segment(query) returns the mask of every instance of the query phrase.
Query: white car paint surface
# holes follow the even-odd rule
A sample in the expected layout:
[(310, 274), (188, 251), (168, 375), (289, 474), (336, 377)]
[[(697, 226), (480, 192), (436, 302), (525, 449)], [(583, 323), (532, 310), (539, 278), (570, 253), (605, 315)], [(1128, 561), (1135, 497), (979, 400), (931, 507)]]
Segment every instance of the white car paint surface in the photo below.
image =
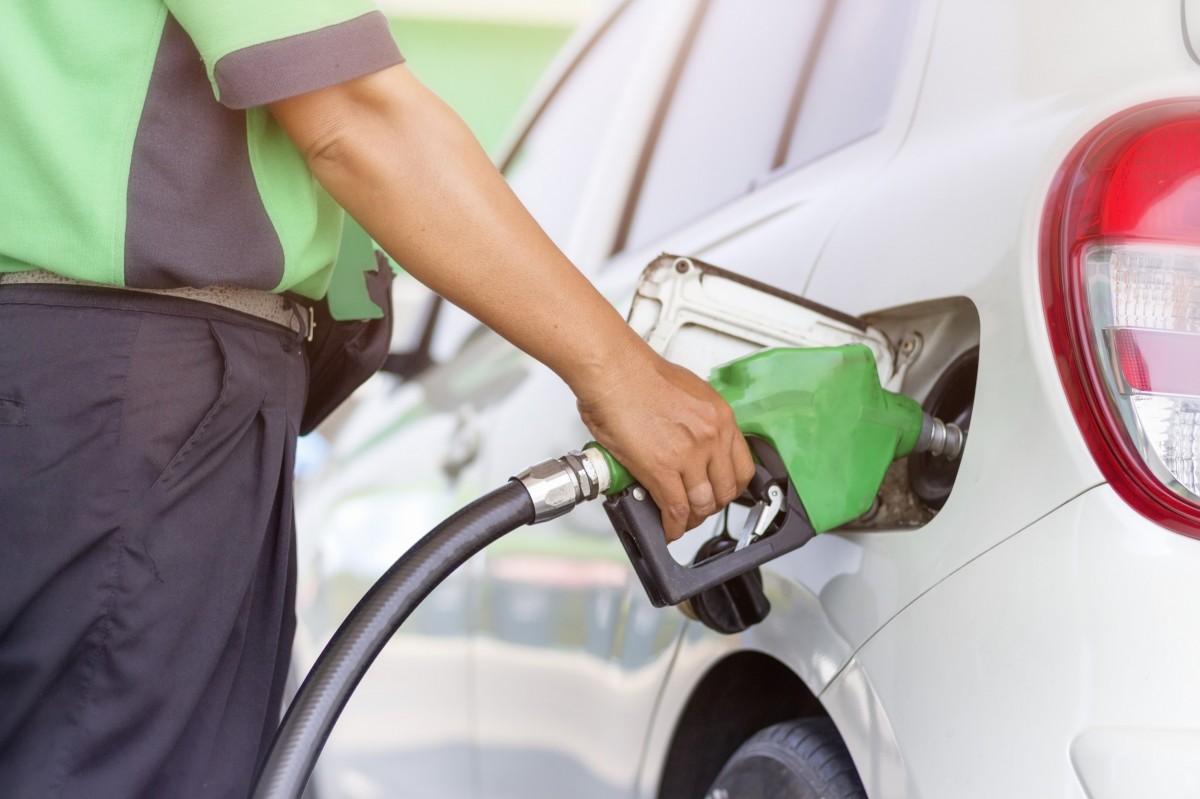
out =
[[(425, 603), (369, 673), (331, 739), (315, 777), (320, 798), (413, 795), (453, 797), (632, 797), (669, 799), (682, 718), (714, 689), (704, 679), (719, 669), (769, 662), (786, 673), (786, 698), (833, 719), (871, 799), (1169, 799), (1200, 796), (1200, 622), (1195, 611), (1200, 527), (1169, 530), (1135, 510), (1095, 456), (1066, 392), (1047, 324), (1043, 253), (1049, 205), (1068, 157), (1102, 123), (1135, 107), (1200, 97), (1200, 66), (1193, 54), (1199, 8), (1189, 0), (835, 0), (828, 11), (820, 59), (805, 59), (802, 19), (796, 0), (632, 0), (585, 27), (555, 64), (514, 137), (505, 172), (556, 241), (624, 312), (642, 269), (662, 251), (688, 255), (867, 320), (893, 336), (916, 330), (923, 344), (902, 389), (922, 401), (950, 363), (978, 346), (969, 440), (948, 500), (925, 524), (870, 522), (825, 534), (763, 569), (771, 616), (742, 634), (725, 637), (647, 600), (598, 502), (548, 524), (516, 531), (471, 561)], [(447, 308), (435, 333), (437, 363), (406, 383), (384, 374), (367, 386), (334, 443), (330, 467), (307, 485), (299, 510), (301, 587), (297, 666), (304, 670), (352, 603), (400, 552), (440, 519), (528, 465), (579, 447), (588, 440), (568, 391), (549, 371)], [(728, 744), (705, 743), (737, 718), (736, 708), (694, 730), (699, 759), (728, 757)], [(683, 561), (715, 530), (715, 519), (673, 547)], [(754, 690), (730, 679), (723, 689), (754, 714)], [(678, 219), (671, 198), (693, 209)]]

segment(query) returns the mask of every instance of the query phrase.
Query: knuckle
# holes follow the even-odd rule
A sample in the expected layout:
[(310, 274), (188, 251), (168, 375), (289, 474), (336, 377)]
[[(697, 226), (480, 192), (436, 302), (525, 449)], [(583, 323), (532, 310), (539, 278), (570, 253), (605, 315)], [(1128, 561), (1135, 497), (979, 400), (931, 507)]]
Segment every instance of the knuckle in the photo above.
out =
[(722, 421), (717, 406), (707, 405), (702, 407), (692, 424), (692, 430), (696, 437), (705, 441), (714, 439), (718, 437), (722, 428)]
[(720, 405), (711, 406), (707, 415), (707, 422), (714, 436), (718, 435), (729, 428), (729, 420), (726, 415), (727, 408)]
[(726, 404), (722, 404), (718, 409), (718, 417), (722, 425), (726, 427), (732, 426), (736, 426), (736, 418), (732, 407)]
[(743, 446), (736, 451), (734, 460), (736, 473), (742, 479), (749, 480), (753, 475), (755, 471), (755, 463), (750, 454), (748, 447)]
[(666, 452), (660, 450), (651, 457), (648, 464), (650, 471), (659, 476), (669, 475), (675, 471), (673, 458)]
[(689, 518), (691, 509), (687, 502), (682, 500), (671, 500), (667, 505), (665, 510), (670, 519), (679, 522), (684, 522)]
[(696, 485), (688, 491), (688, 498), (693, 516), (700, 514), (708, 515), (716, 510), (716, 501), (713, 487), (708, 482)]
[(731, 503), (740, 493), (736, 486), (729, 486), (720, 490), (717, 496), (718, 503), (723, 507)]

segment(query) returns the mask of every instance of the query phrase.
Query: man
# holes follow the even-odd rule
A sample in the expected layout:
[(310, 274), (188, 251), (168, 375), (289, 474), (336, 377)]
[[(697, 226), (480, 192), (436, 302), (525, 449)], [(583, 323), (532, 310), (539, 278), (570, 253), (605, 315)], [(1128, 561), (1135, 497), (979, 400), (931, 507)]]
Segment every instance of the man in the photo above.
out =
[(459, 119), (409, 74), (382, 18), (365, 0), (94, 0), (10, 0), (0, 7), (0, 456), (0, 795), (12, 797), (244, 796), (276, 723), (292, 632), (291, 462), (307, 378), (299, 339), (307, 313), (280, 300), (280, 292), (319, 298), (329, 282), (343, 206), (405, 269), (552, 368), (571, 386), (588, 429), (653, 493), (672, 539), (734, 498), (749, 479), (753, 465), (728, 408), (704, 382), (654, 355), (543, 234), (506, 186)]

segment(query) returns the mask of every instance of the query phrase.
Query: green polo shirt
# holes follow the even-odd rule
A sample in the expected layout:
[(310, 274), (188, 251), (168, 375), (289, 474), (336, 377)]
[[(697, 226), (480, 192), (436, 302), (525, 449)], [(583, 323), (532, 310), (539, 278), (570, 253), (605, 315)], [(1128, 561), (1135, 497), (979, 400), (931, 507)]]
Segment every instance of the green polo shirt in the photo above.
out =
[(316, 299), (325, 292), (335, 259), (343, 214), (308, 171), (303, 158), (263, 106), (274, 101), (346, 81), (402, 62), (384, 17), (364, 0), (5, 0), (0, 3), (0, 273), (44, 268), (75, 279), (119, 286), (160, 289), (227, 283), (273, 291), (291, 290)]

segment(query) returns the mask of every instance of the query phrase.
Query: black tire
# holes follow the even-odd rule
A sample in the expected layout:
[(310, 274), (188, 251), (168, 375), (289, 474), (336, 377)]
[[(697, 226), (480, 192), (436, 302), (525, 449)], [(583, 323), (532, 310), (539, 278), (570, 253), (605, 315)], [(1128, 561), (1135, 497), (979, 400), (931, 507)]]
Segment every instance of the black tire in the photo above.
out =
[(705, 799), (867, 799), (867, 795), (846, 747), (833, 723), (826, 717), (813, 717), (773, 725), (755, 734), (739, 747), (726, 763), (707, 794)]

